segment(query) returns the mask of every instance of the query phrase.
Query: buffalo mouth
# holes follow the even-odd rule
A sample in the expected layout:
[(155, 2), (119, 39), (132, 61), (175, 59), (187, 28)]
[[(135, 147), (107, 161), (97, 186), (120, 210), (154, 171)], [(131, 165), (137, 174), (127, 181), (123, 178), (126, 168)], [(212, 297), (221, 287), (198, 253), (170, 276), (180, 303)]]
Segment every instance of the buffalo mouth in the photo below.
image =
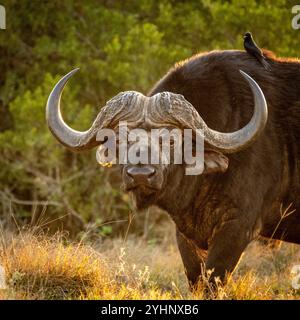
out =
[(138, 184), (140, 185), (128, 185), (124, 188), (126, 192), (131, 192), (135, 194), (139, 194), (148, 196), (152, 195), (156, 193), (161, 189), (159, 188), (154, 186), (142, 184)]

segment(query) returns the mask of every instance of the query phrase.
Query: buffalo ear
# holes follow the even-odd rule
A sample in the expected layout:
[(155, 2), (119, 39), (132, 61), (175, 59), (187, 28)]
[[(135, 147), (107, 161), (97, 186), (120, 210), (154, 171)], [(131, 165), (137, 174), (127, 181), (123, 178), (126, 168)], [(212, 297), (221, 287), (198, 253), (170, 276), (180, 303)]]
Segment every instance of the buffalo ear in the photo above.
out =
[(204, 169), (203, 174), (215, 173), (219, 172), (224, 173), (228, 168), (229, 163), (229, 159), (221, 153), (213, 150), (205, 150), (204, 155)]

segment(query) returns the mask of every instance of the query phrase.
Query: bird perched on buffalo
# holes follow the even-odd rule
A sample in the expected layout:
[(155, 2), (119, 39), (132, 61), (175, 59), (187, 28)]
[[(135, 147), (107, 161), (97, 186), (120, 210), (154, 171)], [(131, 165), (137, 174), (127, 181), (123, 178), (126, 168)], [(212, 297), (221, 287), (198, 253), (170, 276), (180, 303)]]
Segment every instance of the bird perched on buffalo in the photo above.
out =
[(248, 53), (257, 59), (263, 66), (266, 70), (270, 71), (271, 69), (270, 64), (267, 62), (265, 57), (262, 51), (257, 45), (253, 39), (252, 35), (250, 32), (246, 32), (244, 36), (244, 47), (247, 52)]

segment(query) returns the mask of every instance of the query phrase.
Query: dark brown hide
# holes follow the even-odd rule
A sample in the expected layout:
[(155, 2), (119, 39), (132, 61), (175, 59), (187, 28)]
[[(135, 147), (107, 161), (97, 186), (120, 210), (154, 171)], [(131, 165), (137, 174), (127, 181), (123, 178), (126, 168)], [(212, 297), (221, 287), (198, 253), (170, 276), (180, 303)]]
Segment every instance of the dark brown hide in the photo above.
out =
[[(223, 132), (235, 131), (244, 126), (249, 120), (253, 112), (253, 99), (248, 85), (241, 77), (238, 70), (243, 70), (258, 83), (265, 95), (269, 111), (268, 123), (264, 131), (255, 143), (245, 150), (227, 156), (229, 161), (227, 171), (196, 176), (185, 176), (180, 167), (170, 166), (165, 174), (165, 181), (160, 195), (152, 202), (168, 212), (176, 224), (178, 237), (178, 244), (190, 283), (194, 284), (200, 276), (202, 262), (209, 269), (214, 269), (213, 275), (224, 279), (226, 274), (233, 271), (242, 253), (248, 244), (259, 235), (300, 244), (300, 94), (300, 62), (295, 59), (278, 59), (268, 52), (264, 52), (272, 71), (263, 70), (253, 57), (242, 51), (215, 51), (208, 53), (197, 55), (176, 65), (154, 87), (148, 94), (153, 95), (159, 92), (168, 91), (181, 94), (193, 105), (210, 128)], [(295, 210), (292, 214), (280, 221), (281, 213), (291, 204), (289, 211)]]

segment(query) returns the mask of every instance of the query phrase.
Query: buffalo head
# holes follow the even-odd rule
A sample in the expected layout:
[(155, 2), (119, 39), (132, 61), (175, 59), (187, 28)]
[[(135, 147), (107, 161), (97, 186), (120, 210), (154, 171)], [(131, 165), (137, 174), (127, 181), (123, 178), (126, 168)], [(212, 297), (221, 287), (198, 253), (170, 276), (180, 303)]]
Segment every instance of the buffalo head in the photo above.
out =
[[(100, 129), (108, 128), (116, 132), (116, 144), (118, 148), (120, 123), (126, 122), (129, 130), (143, 128), (148, 134), (153, 127), (159, 130), (169, 129), (190, 129), (195, 133), (197, 129), (201, 129), (205, 144), (203, 173), (223, 172), (227, 170), (228, 160), (224, 154), (237, 152), (247, 147), (254, 142), (264, 128), (267, 120), (267, 105), (263, 93), (257, 83), (247, 74), (240, 70), (242, 76), (246, 79), (253, 93), (255, 105), (253, 115), (249, 123), (238, 131), (227, 133), (218, 132), (208, 127), (195, 108), (181, 95), (170, 92), (162, 92), (149, 97), (134, 91), (121, 92), (110, 100), (106, 104), (100, 111), (90, 129), (84, 132), (74, 130), (65, 123), (61, 115), (60, 100), (64, 86), (78, 69), (75, 69), (63, 77), (55, 86), (48, 99), (46, 113), (48, 125), (52, 133), (60, 143), (74, 151), (83, 151), (99, 146), (99, 153), (101, 158), (103, 140), (96, 139)], [(124, 163), (120, 165), (122, 178), (125, 190), (134, 193), (138, 207), (142, 208), (155, 203), (170, 183), (170, 179), (176, 177), (178, 185), (173, 187), (180, 187), (180, 181), (185, 177), (184, 164), (178, 165), (171, 159), (170, 164), (130, 163)]]

